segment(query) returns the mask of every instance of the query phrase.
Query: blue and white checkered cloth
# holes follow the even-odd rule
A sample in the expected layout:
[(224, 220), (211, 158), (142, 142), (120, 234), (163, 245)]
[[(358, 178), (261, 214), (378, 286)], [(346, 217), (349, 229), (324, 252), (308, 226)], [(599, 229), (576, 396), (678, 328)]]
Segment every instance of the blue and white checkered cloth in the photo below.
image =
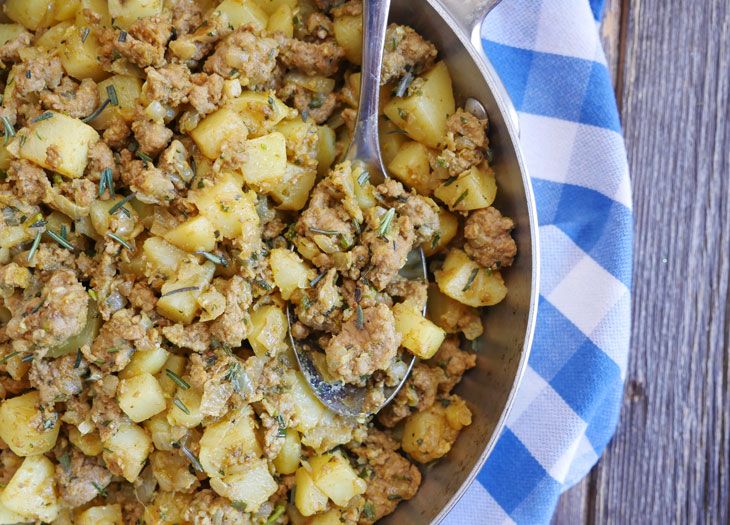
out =
[(537, 328), (528, 367), (503, 433), (479, 476), (444, 522), (449, 525), (506, 523), (535, 524), (549, 522), (560, 494), (581, 479), (594, 465), (613, 434), (619, 414), (629, 346), (632, 239), (631, 195), (625, 149), (609, 73), (597, 31), (604, 0), (504, 0), (487, 18), (482, 29), (484, 47), (506, 87), (519, 114), (522, 147), (533, 183), (538, 212), (542, 270)]

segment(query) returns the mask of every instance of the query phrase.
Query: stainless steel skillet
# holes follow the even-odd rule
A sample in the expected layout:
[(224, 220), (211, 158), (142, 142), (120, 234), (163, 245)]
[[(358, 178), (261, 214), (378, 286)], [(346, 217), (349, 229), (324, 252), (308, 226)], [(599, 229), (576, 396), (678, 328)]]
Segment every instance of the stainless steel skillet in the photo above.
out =
[(381, 522), (392, 525), (437, 523), (442, 520), (472, 482), (493, 448), (503, 427), (526, 365), (534, 329), (538, 295), (539, 269), (536, 213), (531, 185), (519, 147), (516, 113), (499, 79), (482, 51), (479, 28), (484, 17), (500, 0), (392, 0), (390, 21), (409, 25), (435, 44), (449, 68), (458, 102), (473, 97), (482, 103), (488, 112), (490, 124), (490, 143), (494, 153), (496, 175), (499, 189), (495, 206), (517, 223), (514, 234), (518, 247), (518, 255), (513, 266), (503, 272), (509, 291), (505, 301), (485, 311), (485, 335), (479, 340), (476, 368), (468, 372), (455, 391), (467, 401), (473, 413), (473, 423), (463, 431), (450, 453), (434, 465), (427, 467), (421, 488), (413, 499), (398, 506), (396, 511)]

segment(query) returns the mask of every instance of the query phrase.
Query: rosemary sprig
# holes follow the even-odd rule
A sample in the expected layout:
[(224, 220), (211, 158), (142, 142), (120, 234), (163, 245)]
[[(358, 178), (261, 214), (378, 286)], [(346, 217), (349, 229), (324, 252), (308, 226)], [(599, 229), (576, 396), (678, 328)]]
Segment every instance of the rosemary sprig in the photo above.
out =
[(190, 415), (191, 413), (187, 406), (178, 398), (176, 396), (173, 400), (173, 404), (179, 409), (187, 415)]
[(123, 239), (117, 235), (111, 232), (106, 234), (108, 236), (120, 244), (129, 251), (132, 252), (133, 250), (131, 246)]
[(181, 445), (180, 448), (181, 452), (185, 455), (190, 462), (194, 469), (200, 472), (204, 470), (200, 462), (193, 452), (184, 445)]
[(469, 189), (466, 189), (455, 201), (451, 207), (455, 209), (458, 205), (460, 203), (466, 198), (469, 192)]
[(216, 264), (226, 267), (228, 266), (228, 262), (225, 258), (203, 250), (199, 250), (194, 253), (201, 255), (208, 260)]
[(405, 74), (400, 80), (396, 88), (392, 94), (396, 97), (403, 97), (414, 79), (414, 77), (411, 71), (407, 70)]
[(107, 167), (102, 170), (100, 177), (99, 186), (99, 190), (98, 194), (100, 198), (107, 189), (111, 197), (115, 197), (115, 192), (113, 182), (113, 174), (112, 169)]
[(127, 36), (127, 32), (125, 31), (121, 31), (118, 37), (118, 41), (124, 43), (122, 42), (126, 42)]
[(330, 230), (322, 229), (314, 227), (309, 227), (309, 230), (314, 233), (325, 235), (333, 236), (341, 234), (339, 233), (341, 232), (334, 230)]
[(180, 293), (195, 291), (196, 291), (200, 288), (197, 286), (189, 286), (187, 287), (183, 287), (176, 289), (171, 290), (165, 293), (160, 296), (161, 298), (164, 297)]
[(47, 230), (46, 233), (56, 242), (63, 247), (69, 250), (74, 251), (75, 247), (65, 239), (61, 236), (50, 230)]
[(309, 282), (310, 287), (314, 287), (323, 279), (326, 274), (326, 272), (323, 272), (317, 276)]
[(0, 364), (4, 364), (8, 362), (11, 359), (16, 356), (21, 352), (18, 351), (13, 351), (5, 356), (1, 359), (0, 360)]
[(143, 152), (138, 149), (136, 152), (136, 156), (140, 159), (145, 163), (146, 167), (148, 163), (152, 163), (154, 161), (153, 160), (150, 156)]
[(118, 211), (123, 210), (126, 215), (129, 216), (129, 211), (122, 207), (136, 197), (135, 193), (131, 193), (130, 195), (126, 196), (119, 201), (110, 208), (108, 212), (109, 215), (114, 215)]
[(432, 238), (431, 245), (432, 249), (435, 249), (438, 245), (441, 238), (441, 234), (438, 230), (437, 232), (435, 232)]
[(82, 358), (82, 354), (80, 350), (77, 350), (76, 358), (74, 363), (73, 368), (76, 369), (80, 366)]
[(271, 525), (275, 523), (283, 514), (285, 511), (285, 506), (281, 504), (278, 504), (274, 511), (269, 517), (265, 523), (265, 525)]
[(10, 139), (16, 135), (15, 131), (9, 120), (5, 115), (0, 118), (2, 121), (4, 132), (4, 145), (7, 145)]
[(445, 180), (445, 181), (443, 184), (443, 186), (449, 186), (455, 182), (458, 178), (458, 176), (452, 176)]
[(462, 289), (462, 292), (466, 292), (472, 285), (478, 274), (479, 270), (479, 268), (475, 268), (471, 273), (466, 283)]
[(108, 98), (112, 106), (118, 106), (119, 104), (118, 98), (115, 86), (113, 84), (109, 84), (106, 88)]
[(190, 388), (190, 384), (188, 383), (177, 374), (168, 368), (166, 367), (165, 372), (168, 377), (180, 387), (186, 390)]
[(254, 279), (254, 283), (266, 291), (270, 291), (273, 289), (271, 285), (266, 281), (262, 279)]
[(107, 98), (96, 110), (85, 118), (81, 119), (83, 123), (88, 123), (92, 121), (98, 117), (111, 102), (111, 100)]
[(100, 496), (104, 497), (104, 498), (108, 497), (108, 494), (105, 488), (100, 486), (100, 485), (93, 481), (91, 483), (94, 487)]
[(390, 228), (392, 222), (395, 215), (395, 208), (390, 208), (382, 217), (378, 230), (380, 237), (385, 236)]
[(366, 171), (364, 171), (358, 176), (357, 181), (358, 183), (361, 187), (368, 183), (370, 178), (370, 174)]
[(90, 33), (90, 28), (86, 27), (85, 27), (82, 32), (81, 37), (81, 42), (84, 44)]
[(47, 111), (30, 120), (31, 123), (34, 123), (49, 119), (53, 117), (53, 113), (49, 111)]
[(32, 245), (30, 250), (28, 254), (28, 262), (31, 262), (40, 245), (42, 235), (42, 231), (38, 231), (35, 237)]
[(358, 330), (362, 330), (364, 327), (364, 313), (362, 307), (358, 304), (356, 307), (356, 326)]

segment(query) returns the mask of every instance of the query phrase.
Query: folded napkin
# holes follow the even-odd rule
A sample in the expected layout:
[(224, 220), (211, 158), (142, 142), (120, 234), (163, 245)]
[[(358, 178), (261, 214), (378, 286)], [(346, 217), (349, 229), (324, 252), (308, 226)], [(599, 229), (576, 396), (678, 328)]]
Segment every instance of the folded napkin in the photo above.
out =
[(632, 243), (632, 218), (630, 184), (625, 150), (615, 99), (598, 32), (602, 0), (504, 0), (485, 20), (482, 30), (484, 48), (504, 83), (519, 114), (520, 140), (535, 192), (538, 213), (542, 273), (537, 328), (528, 367), (502, 435), (478, 478), (445, 520), (444, 524), (549, 523), (560, 494), (585, 476), (598, 459), (613, 434), (619, 414), (629, 346)]

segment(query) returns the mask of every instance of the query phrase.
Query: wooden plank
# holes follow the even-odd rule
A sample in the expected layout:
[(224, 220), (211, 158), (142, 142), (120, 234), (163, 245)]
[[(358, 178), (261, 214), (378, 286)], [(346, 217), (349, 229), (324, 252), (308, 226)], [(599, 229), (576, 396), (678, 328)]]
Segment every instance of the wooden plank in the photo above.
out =
[(636, 229), (633, 342), (620, 429), (590, 479), (589, 509), (577, 523), (728, 523), (730, 519), (730, 402), (728, 388), (730, 373), (730, 299), (728, 281), (730, 268), (730, 156), (730, 96), (730, 4), (725, 0), (692, 1), (634, 0), (627, 17), (625, 60), (620, 69), (624, 84), (619, 85), (634, 193)]

